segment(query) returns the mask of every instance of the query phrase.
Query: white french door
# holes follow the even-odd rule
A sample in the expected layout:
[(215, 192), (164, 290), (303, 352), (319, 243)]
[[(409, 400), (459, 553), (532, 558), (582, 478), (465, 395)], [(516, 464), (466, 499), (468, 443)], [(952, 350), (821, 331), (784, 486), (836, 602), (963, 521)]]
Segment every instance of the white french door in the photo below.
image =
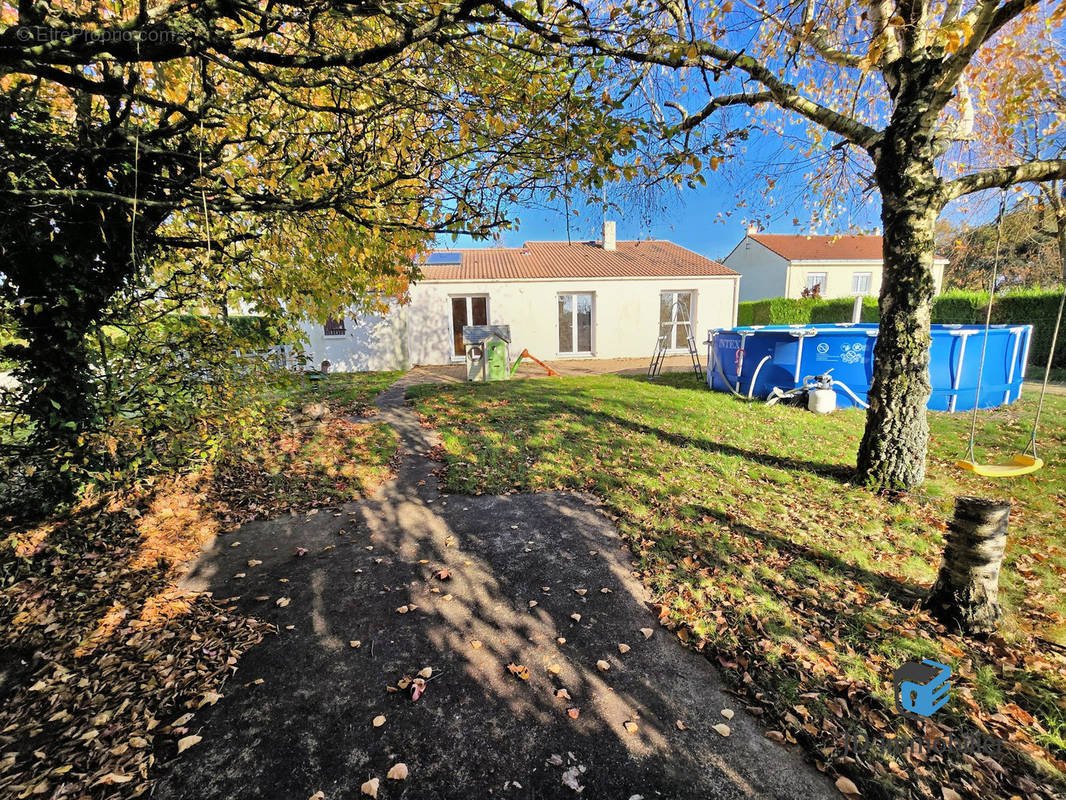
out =
[(593, 303), (593, 293), (567, 293), (558, 295), (558, 318), (559, 354), (577, 354), (592, 355)]
[(451, 296), (451, 323), (454, 357), (465, 357), (465, 348), (463, 342), (463, 327), (469, 325), (488, 325), (488, 314), (487, 310), (488, 296)]

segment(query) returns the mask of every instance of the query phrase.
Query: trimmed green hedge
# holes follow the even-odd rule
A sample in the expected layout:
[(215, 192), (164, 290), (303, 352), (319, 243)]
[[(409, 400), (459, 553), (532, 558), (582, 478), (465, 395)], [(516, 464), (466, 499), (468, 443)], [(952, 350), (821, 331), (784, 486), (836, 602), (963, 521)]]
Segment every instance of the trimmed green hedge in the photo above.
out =
[(806, 324), (810, 323), (811, 310), (820, 301), (813, 298), (790, 299), (786, 298), (770, 298), (772, 299), (758, 301), (753, 304), (753, 325), (785, 325)]
[[(791, 299), (785, 298), (775, 298), (766, 300), (738, 303), (738, 325), (790, 325), (820, 323), (850, 322), (852, 313), (853, 303), (852, 298), (844, 298), (827, 300), (812, 298)], [(876, 297), (864, 298), (862, 322), (877, 322), (879, 318)]]
[(975, 324), (984, 322), (985, 308), (988, 301), (988, 293), (983, 291), (952, 290), (934, 298), (930, 321), (934, 324)]
[[(811, 311), (810, 322), (819, 324), (851, 322), (854, 303), (853, 298), (848, 297), (818, 301)], [(864, 297), (861, 315), (861, 322), (879, 322), (878, 301), (876, 297)]]
[[(1034, 328), (1029, 355), (1029, 364), (1042, 369), (1046, 365), (1062, 293), (1062, 289), (1018, 289), (995, 298), (992, 314), (992, 324), (1032, 324)], [(1053, 366), (1066, 368), (1066, 329), (1059, 334)], [(1043, 377), (1030, 370), (1029, 378)]]

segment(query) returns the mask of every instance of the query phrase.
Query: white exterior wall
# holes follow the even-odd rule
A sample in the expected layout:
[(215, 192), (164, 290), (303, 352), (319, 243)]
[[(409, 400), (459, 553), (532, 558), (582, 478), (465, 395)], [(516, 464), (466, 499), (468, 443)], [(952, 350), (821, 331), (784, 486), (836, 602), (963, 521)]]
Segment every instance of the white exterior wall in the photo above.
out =
[(787, 285), (788, 261), (755, 240), (745, 237), (722, 263), (740, 274), (740, 301), (743, 302), (783, 296)]
[[(791, 261), (788, 273), (787, 298), (799, 298), (806, 287), (808, 273), (826, 273), (826, 288), (822, 297), (828, 299), (847, 297), (852, 297), (852, 279), (855, 272), (869, 272), (871, 276), (866, 296), (879, 297), (883, 278), (883, 261), (879, 259), (868, 261), (849, 260), (845, 261)], [(935, 259), (933, 267), (934, 294), (939, 294), (942, 290), (943, 276), (947, 259)]]
[(407, 309), (393, 302), (386, 314), (361, 315), (357, 323), (350, 315), (345, 320), (345, 334), (340, 336), (325, 336), (323, 325), (308, 323), (302, 325), (308, 340), (304, 347), (310, 360), (307, 366), (315, 369), (319, 368), (323, 360), (330, 361), (330, 371), (349, 372), (407, 369), (410, 364), (407, 349), (406, 322)]
[[(730, 277), (533, 280), (468, 282), (464, 281), (423, 282), (411, 288), (411, 303), (407, 310), (409, 351), (412, 364), (444, 364), (452, 362), (451, 297), (467, 295), (488, 295), (488, 324), (510, 325), (512, 358), (526, 348), (539, 359), (650, 357), (656, 345), (661, 291), (691, 291), (695, 293), (694, 329), (698, 345), (708, 327), (731, 327), (735, 322), (737, 295), (737, 277)], [(564, 293), (593, 293), (592, 356), (561, 354), (558, 347), (558, 295)]]
[(825, 291), (821, 296), (826, 299), (852, 297), (852, 282), (854, 273), (870, 273), (870, 281), (866, 296), (879, 297), (884, 266), (881, 260), (869, 261), (852, 261), (791, 261), (789, 272), (786, 297), (799, 298), (806, 287), (808, 273), (826, 273)]
[[(361, 317), (359, 324), (347, 317), (344, 336), (324, 337), (322, 325), (304, 323), (310, 367), (318, 368), (323, 360), (329, 360), (331, 371), (355, 371), (405, 369), (414, 364), (439, 365), (457, 362), (452, 353), (451, 300), (454, 296), (481, 295), (488, 296), (488, 323), (510, 325), (512, 358), (526, 348), (539, 359), (651, 357), (658, 335), (661, 292), (668, 291), (691, 291), (695, 294), (693, 324), (699, 350), (707, 328), (734, 326), (738, 296), (738, 277), (722, 277), (536, 280), (512, 281), (425, 281), (410, 287), (410, 303), (401, 307), (394, 303), (387, 315)], [(592, 354), (560, 354), (558, 346), (558, 295), (564, 293), (593, 293)]]

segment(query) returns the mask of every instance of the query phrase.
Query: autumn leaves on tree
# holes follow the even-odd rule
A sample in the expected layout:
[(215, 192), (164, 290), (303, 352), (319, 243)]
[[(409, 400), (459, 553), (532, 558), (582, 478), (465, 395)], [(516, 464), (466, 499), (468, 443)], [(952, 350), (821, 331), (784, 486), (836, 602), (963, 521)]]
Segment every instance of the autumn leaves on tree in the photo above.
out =
[[(30, 432), (6, 483), (22, 486), (31, 507), (70, 495), (80, 474), (92, 474), (103, 451), (92, 438), (103, 423), (101, 375), (109, 368), (103, 331), (137, 330), (183, 310), (225, 316), (227, 305), (244, 302), (263, 315), (323, 318), (342, 309), (375, 306), (383, 295), (403, 295), (415, 254), (441, 232), (486, 236), (507, 223), (509, 205), (562, 184), (575, 157), (605, 164), (633, 147), (607, 141), (623, 124), (607, 117), (590, 80), (562, 53), (529, 53), (495, 44), (496, 32), (478, 3), (354, 5), (324, 0), (314, 3), (95, 3), (60, 9), (48, 3), (4, 4), (0, 51), (0, 249), (4, 258), (0, 303), (16, 338), (5, 348), (19, 386), (9, 407)], [(573, 146), (560, 148), (564, 127)]]

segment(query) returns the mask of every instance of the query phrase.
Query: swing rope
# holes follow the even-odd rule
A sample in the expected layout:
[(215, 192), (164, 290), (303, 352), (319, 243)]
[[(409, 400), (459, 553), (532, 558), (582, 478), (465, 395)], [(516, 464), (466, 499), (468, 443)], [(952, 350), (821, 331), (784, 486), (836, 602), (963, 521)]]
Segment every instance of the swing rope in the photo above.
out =
[(992, 309), (997, 282), (1002, 236), (1002, 226), (1006, 203), (1006, 189), (1003, 189), (997, 224), (996, 246), (992, 272), (989, 302), (986, 309), (986, 319), (979, 368), (975, 401), (971, 421), (967, 454), (969, 458), (956, 462), (959, 467), (987, 477), (1014, 477), (1034, 472), (1045, 466), (1037, 453), (1037, 439), (1039, 424), (1049, 381), (1066, 302), (1066, 285), (1061, 297), (1036, 412), (1034, 418), (1028, 445), (1024, 451), (1015, 455), (1008, 464), (983, 465), (977, 462), (974, 451), (979, 403), (991, 321)]
[[(1062, 322), (1066, 300), (1066, 285), (1060, 298), (1055, 327), (1053, 333), (1037, 408), (1028, 446), (1025, 452), (1031, 452), (1034, 459), (1038, 458), (1037, 453), (1037, 436), (1038, 426), (1046, 395)], [(1066, 265), (1064, 265), (1064, 284), (1066, 284)]]
[(1002, 231), (1002, 226), (1006, 202), (1006, 189), (1001, 196), (1001, 201), (997, 219), (997, 232), (991, 280), (989, 301), (986, 308), (986, 315), (977, 380), (976, 393), (970, 427), (968, 447), (968, 462), (977, 463), (974, 451), (980, 397), (981, 395), (982, 381), (986, 358), (993, 302), (998, 278), (998, 265), (1001, 251)]

